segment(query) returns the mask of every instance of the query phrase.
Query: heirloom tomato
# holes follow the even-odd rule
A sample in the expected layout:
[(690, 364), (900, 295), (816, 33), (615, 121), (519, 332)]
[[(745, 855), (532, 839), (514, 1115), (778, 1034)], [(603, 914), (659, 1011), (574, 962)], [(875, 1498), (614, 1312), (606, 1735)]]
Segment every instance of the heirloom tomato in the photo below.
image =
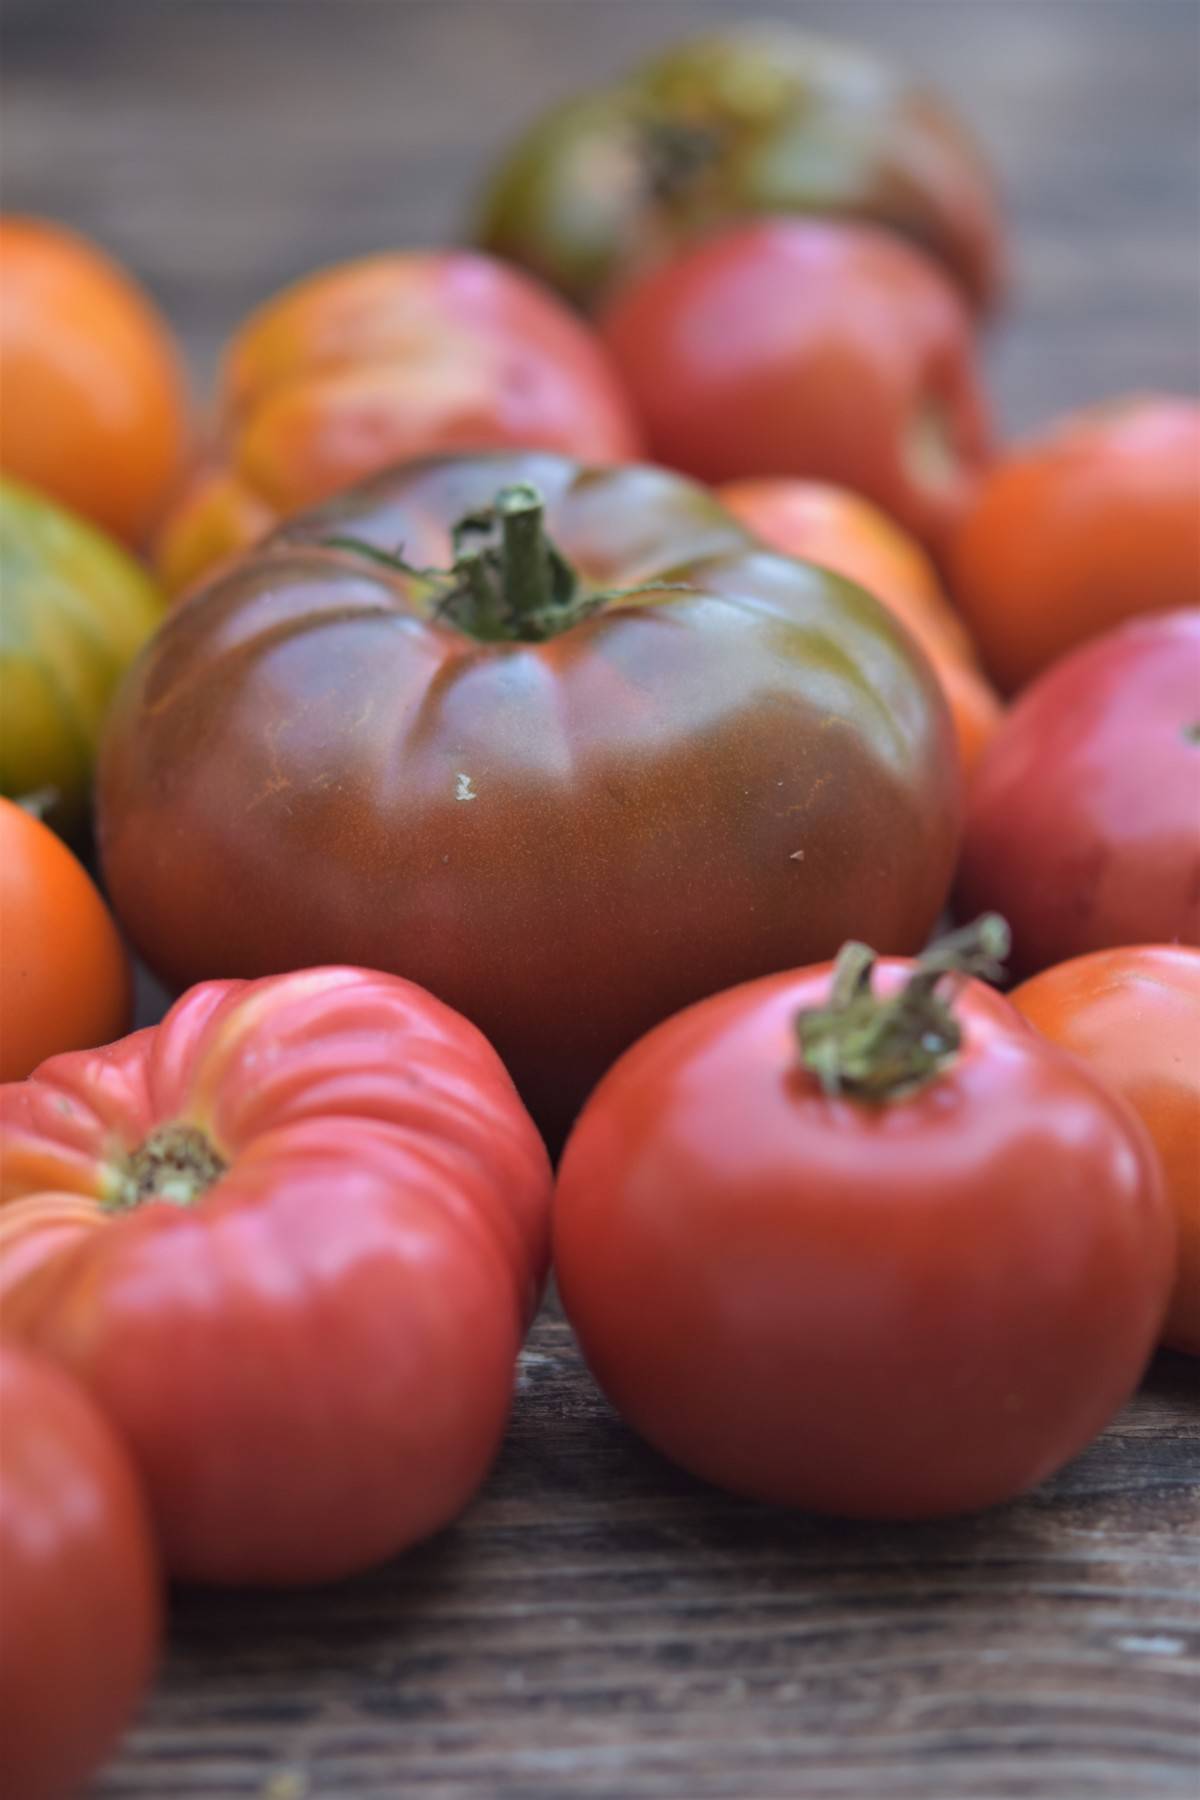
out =
[(10, 215), (0, 220), (0, 266), (4, 275), (0, 312), (0, 470), (31, 483), (130, 543), (143, 541), (181, 464), (186, 438), (186, 398), (181, 362), (160, 312), (126, 272), (88, 241), (47, 220)]
[(984, 478), (961, 525), (950, 558), (953, 595), (977, 638), (987, 665), (1004, 690), (1018, 689), (1063, 653), (1139, 614), (1200, 605), (1200, 403), (1166, 396), (1139, 396), (1077, 414), (1001, 460)]
[(146, 1507), (127, 1454), (86, 1394), (50, 1363), (4, 1344), (0, 1351), (0, 1589), (5, 1625), (0, 1637), (0, 1762), (5, 1800), (70, 1800), (110, 1749), (145, 1692), (155, 1662), (160, 1634), (161, 1596)]
[(453, 1519), (483, 1478), (505, 1426), (520, 1339), (535, 1306), (545, 1266), (550, 1176), (545, 1150), (496, 1055), (473, 1026), (409, 982), (369, 971), (327, 967), (254, 983), (219, 981), (191, 989), (161, 1022), (103, 1050), (51, 1058), (30, 1080), (0, 1088), (0, 1285), (5, 1333), (62, 1363), (92, 1392), (132, 1449), (172, 1573), (208, 1581), (274, 1583), (328, 1580), (386, 1557)]
[(1153, 942), (1200, 943), (1200, 609), (1141, 619), (1091, 641), (1052, 666), (1019, 697), (985, 752), (972, 785), (959, 882), (960, 905), (968, 912), (987, 906), (1001, 910), (1012, 925), (1014, 964), (1024, 974), (1099, 948)]
[(127, 553), (103, 534), (40, 494), (0, 479), (0, 792), (18, 798), (38, 794), (47, 820), (68, 834), (78, 834), (87, 818), (96, 745), (112, 692), (130, 659), (158, 621), (164, 605), (155, 586)]
[(751, 26), (707, 34), (659, 53), (616, 84), (565, 102), (535, 123), (502, 162), (481, 203), (477, 234), (488, 248), (534, 271), (580, 303), (591, 306), (622, 277), (723, 224), (756, 214), (810, 213), (870, 221), (899, 233), (935, 258), (978, 308), (994, 303), (1003, 280), (1004, 238), (993, 182), (973, 141), (942, 99), (865, 51), (779, 25)]
[[(615, 1064), (585, 1108), (564, 1151), (555, 1198), (553, 1258), (563, 1304), (597, 1379), (628, 1422), (663, 1452), (708, 1481), (762, 1499), (846, 1516), (916, 1518), (968, 1511), (1007, 1499), (1039, 1481), (1084, 1447), (1134, 1388), (1159, 1334), (1174, 1267), (1174, 1228), (1153, 1150), (1136, 1115), (1082, 1064), (1039, 1038), (1000, 996), (976, 980), (944, 993), (958, 960), (953, 942), (913, 963), (883, 962), (874, 993), (871, 952), (850, 944), (837, 964), (771, 976), (703, 1001), (658, 1027)], [(974, 948), (988, 950), (991, 920)]]
[(1179, 1267), (1163, 1337), (1167, 1343), (1200, 1356), (1200, 950), (1177, 945), (1138, 945), (1099, 951), (1047, 969), (1012, 991), (1011, 1001), (1042, 1034), (1088, 1061), (1111, 1087), (1126, 1098), (1142, 1118), (1159, 1153), (1179, 1230)]
[(179, 499), (158, 540), (157, 561), (167, 585), (177, 591), (224, 557), (245, 548), (280, 519), (396, 462), (429, 452), (511, 446), (545, 447), (603, 463), (637, 455), (641, 441), (627, 401), (594, 334), (554, 296), (521, 272), (473, 251), (451, 250), (379, 255), (317, 272), (270, 300), (248, 319), (227, 348), (218, 402), (218, 442), (208, 464)]
[(128, 1028), (132, 987), (128, 959), (106, 906), (82, 865), (56, 835), (35, 816), (9, 801), (0, 798), (0, 1081), (21, 1080), (49, 1055), (104, 1043)]
[(125, 688), (107, 740), (97, 828), (117, 911), (151, 965), (174, 983), (220, 972), (252, 975), (339, 957), (406, 974), (468, 1014), (496, 1045), (540, 1123), (555, 1138), (614, 1055), (657, 1019), (708, 990), (837, 947), (849, 919), (890, 946), (919, 947), (943, 900), (958, 841), (959, 785), (947, 715), (928, 669), (879, 605), (838, 577), (762, 551), (704, 489), (653, 467), (588, 470), (548, 454), (431, 460), (395, 470), (297, 521), (174, 613)]
[(771, 548), (829, 568), (864, 587), (903, 622), (929, 657), (951, 709), (963, 768), (969, 775), (1002, 716), (1001, 702), (977, 664), (970, 637), (942, 591), (936, 571), (922, 547), (874, 505), (848, 490), (819, 483), (776, 477), (731, 482), (719, 490), (718, 499)]
[(814, 478), (849, 487), (876, 502), (910, 531), (937, 550), (957, 523), (989, 445), (984, 403), (973, 364), (971, 325), (960, 298), (934, 265), (907, 245), (874, 228), (797, 220), (768, 220), (731, 228), (694, 246), (618, 291), (600, 319), (600, 329), (626, 384), (656, 460), (712, 482), (772, 474)]

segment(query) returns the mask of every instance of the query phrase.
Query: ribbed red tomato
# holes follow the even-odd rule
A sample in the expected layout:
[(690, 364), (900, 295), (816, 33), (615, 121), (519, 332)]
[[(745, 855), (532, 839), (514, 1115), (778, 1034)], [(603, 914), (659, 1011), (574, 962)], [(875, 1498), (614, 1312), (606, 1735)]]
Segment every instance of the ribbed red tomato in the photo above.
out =
[(408, 981), (359, 970), (329, 967), (260, 982), (209, 982), (184, 995), (161, 1024), (102, 1050), (53, 1057), (27, 1081), (0, 1089), (0, 1282), (7, 1333), (61, 1361), (91, 1389), (133, 1449), (172, 1571), (198, 1579), (279, 1583), (328, 1579), (387, 1556), (452, 1519), (483, 1478), (506, 1422), (517, 1351), (538, 1295), (545, 1264), (550, 1175), (545, 1151), (497, 1056), (474, 1027)]
[(128, 1721), (150, 1679), (159, 1643), (161, 1599), (148, 1513), (127, 1454), (85, 1392), (49, 1362), (6, 1345), (0, 1349), (0, 1589), (4, 1615), (0, 1643), (0, 1783), (6, 1800), (66, 1800), (88, 1778)]

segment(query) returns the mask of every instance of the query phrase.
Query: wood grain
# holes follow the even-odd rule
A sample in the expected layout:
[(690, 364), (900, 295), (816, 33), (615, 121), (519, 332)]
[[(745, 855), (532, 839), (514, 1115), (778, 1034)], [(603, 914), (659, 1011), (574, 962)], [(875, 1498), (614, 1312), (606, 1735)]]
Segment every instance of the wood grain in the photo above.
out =
[[(167, 1669), (140, 1723), (95, 1791), (108, 1800), (387, 1800), (411, 1794), (449, 1800), (876, 1800), (1081, 1800), (1200, 1794), (1200, 1405), (1194, 1364), (1168, 1357), (1100, 1443), (1035, 1496), (978, 1520), (905, 1531), (821, 1523), (735, 1502), (689, 1481), (636, 1443), (593, 1390), (561, 1320), (549, 1310), (525, 1353), (511, 1436), (488, 1487), (454, 1530), (382, 1571), (331, 1590), (290, 1595), (179, 1594)], [(250, 304), (314, 264), (383, 246), (459, 236), (470, 192), (497, 146), (538, 105), (620, 67), (650, 45), (746, 8), (694, 0), (6, 0), (4, 204), (59, 215), (97, 234), (138, 268), (180, 324), (202, 387), (220, 341)], [(775, 0), (765, 10), (880, 44), (948, 88), (975, 123), (1004, 177), (1019, 243), (1018, 304), (988, 348), (1000, 415), (1013, 428), (1122, 388), (1200, 386), (1197, 308), (1200, 9), (1189, 0), (818, 0), (800, 7)]]

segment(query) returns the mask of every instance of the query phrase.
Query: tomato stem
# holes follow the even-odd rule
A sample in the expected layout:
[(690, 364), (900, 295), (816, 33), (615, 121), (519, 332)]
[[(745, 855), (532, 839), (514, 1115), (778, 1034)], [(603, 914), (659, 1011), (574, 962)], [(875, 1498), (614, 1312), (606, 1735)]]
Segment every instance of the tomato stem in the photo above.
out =
[(852, 1097), (880, 1105), (917, 1092), (951, 1064), (961, 1046), (962, 1032), (952, 1004), (960, 980), (970, 976), (997, 979), (1011, 940), (1006, 922), (996, 914), (989, 914), (938, 941), (919, 957), (901, 990), (884, 1000), (872, 990), (877, 954), (864, 944), (850, 941), (839, 954), (827, 1005), (800, 1011), (795, 1021), (802, 1066), (816, 1076), (825, 1094)]
[(203, 1131), (182, 1121), (159, 1126), (126, 1158), (117, 1191), (104, 1201), (109, 1210), (129, 1210), (150, 1200), (182, 1206), (190, 1206), (225, 1174), (227, 1165)]

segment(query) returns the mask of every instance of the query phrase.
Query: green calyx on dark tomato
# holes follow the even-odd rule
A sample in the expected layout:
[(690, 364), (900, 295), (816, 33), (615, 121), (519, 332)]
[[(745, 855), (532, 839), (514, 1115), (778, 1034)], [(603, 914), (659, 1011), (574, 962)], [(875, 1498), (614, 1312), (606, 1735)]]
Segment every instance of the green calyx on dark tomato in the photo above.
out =
[(576, 625), (608, 601), (647, 591), (642, 587), (604, 592), (590, 590), (544, 529), (544, 500), (535, 485), (524, 481), (500, 489), (491, 506), (466, 515), (450, 528), (454, 562), (448, 571), (413, 568), (398, 550), (394, 555), (351, 537), (331, 537), (323, 546), (367, 556), (405, 575), (429, 582), (436, 597), (436, 616), (481, 642), (543, 642)]
[(942, 264), (978, 308), (993, 304), (1003, 283), (1004, 234), (991, 178), (975, 145), (943, 101), (866, 52), (772, 24), (710, 34), (665, 50), (605, 89), (580, 96), (544, 115), (515, 145), (484, 193), (476, 231), (484, 246), (532, 270), (579, 303), (592, 308), (628, 275), (723, 225), (756, 215), (797, 213), (874, 222), (902, 234)]
[(942, 906), (956, 854), (961, 798), (948, 716), (928, 666), (879, 605), (860, 589), (822, 570), (762, 551), (704, 487), (651, 466), (586, 469), (554, 454), (521, 452), (432, 459), (402, 466), (296, 519), (172, 614), (121, 691), (102, 757), (97, 828), (108, 886), (124, 924), (150, 964), (171, 983), (344, 961), (405, 975), (460, 1009), (492, 1039), (547, 1136), (557, 1141), (590, 1088), (627, 1044), (674, 1009), (737, 980), (831, 955), (850, 933), (897, 952), (918, 949)]

